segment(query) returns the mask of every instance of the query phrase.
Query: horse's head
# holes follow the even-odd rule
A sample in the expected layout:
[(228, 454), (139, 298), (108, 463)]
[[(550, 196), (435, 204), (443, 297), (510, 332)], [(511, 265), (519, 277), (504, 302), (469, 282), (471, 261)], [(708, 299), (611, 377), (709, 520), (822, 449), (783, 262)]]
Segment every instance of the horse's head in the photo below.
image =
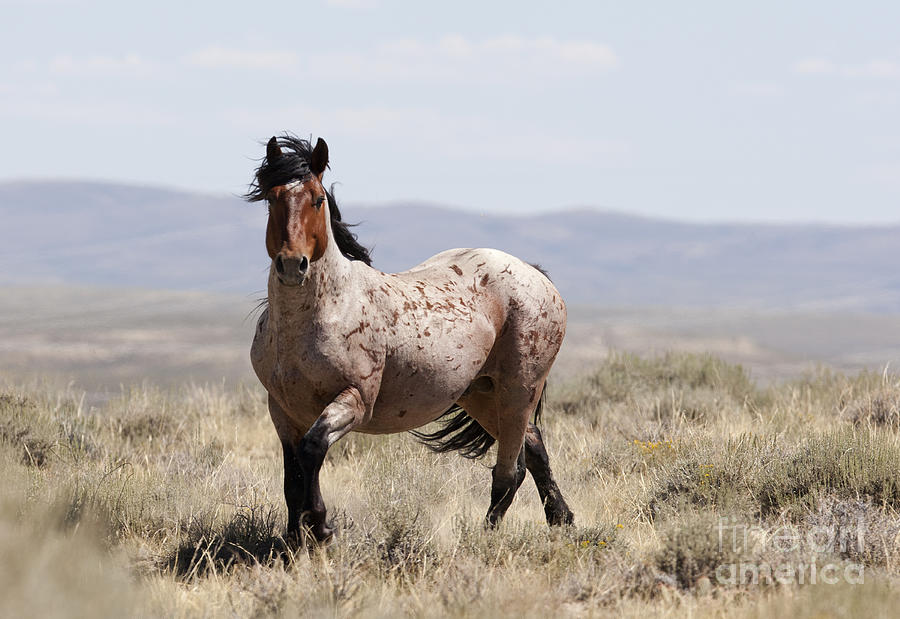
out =
[[(296, 180), (268, 188), (264, 197), (268, 203), (269, 212), (266, 236), (266, 245), (276, 275), (281, 284), (294, 286), (302, 284), (310, 265), (322, 257), (329, 241), (327, 222), (328, 214), (326, 190), (322, 184), (322, 178), (328, 163), (328, 147), (324, 140), (319, 138), (306, 163), (305, 169), (299, 168)], [(267, 146), (266, 161), (264, 165), (274, 170), (281, 164), (284, 156), (276, 138), (272, 137)], [(296, 161), (286, 162), (296, 166)]]
[(322, 184), (322, 177), (328, 165), (328, 148), (324, 140), (319, 138), (314, 148), (308, 141), (286, 133), (280, 137), (272, 137), (267, 144), (266, 156), (256, 171), (248, 193), (243, 197), (253, 202), (266, 200), (269, 211), (265, 245), (272, 262), (272, 270), (283, 285), (294, 286), (302, 284), (312, 264), (323, 257), (330, 242), (334, 242), (336, 248), (345, 258), (371, 264), (370, 252), (358, 243), (348, 224), (342, 222), (338, 206), (333, 197)]

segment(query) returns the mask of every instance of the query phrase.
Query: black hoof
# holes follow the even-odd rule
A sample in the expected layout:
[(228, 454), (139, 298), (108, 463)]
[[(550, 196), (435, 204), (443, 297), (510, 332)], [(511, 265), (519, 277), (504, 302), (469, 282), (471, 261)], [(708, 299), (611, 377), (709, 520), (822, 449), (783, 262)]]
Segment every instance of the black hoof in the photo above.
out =
[(283, 538), (285, 546), (290, 550), (295, 551), (306, 546), (322, 546), (327, 545), (332, 541), (335, 536), (335, 529), (325, 525), (315, 526), (316, 527), (303, 526), (300, 531), (288, 531), (284, 534)]
[(566, 526), (574, 524), (574, 513), (566, 506), (561, 507), (553, 508), (548, 507), (545, 511), (547, 521), (550, 526)]
[(307, 513), (302, 519), (301, 526), (302, 530), (306, 533), (307, 541), (316, 545), (324, 545), (331, 541), (335, 534), (335, 529), (326, 524), (324, 514)]
[(491, 530), (497, 527), (502, 518), (498, 515), (489, 513), (484, 519), (484, 523), (485, 529)]
[(331, 542), (335, 534), (335, 529), (324, 524), (310, 528), (309, 530), (313, 540), (317, 545), (326, 545)]

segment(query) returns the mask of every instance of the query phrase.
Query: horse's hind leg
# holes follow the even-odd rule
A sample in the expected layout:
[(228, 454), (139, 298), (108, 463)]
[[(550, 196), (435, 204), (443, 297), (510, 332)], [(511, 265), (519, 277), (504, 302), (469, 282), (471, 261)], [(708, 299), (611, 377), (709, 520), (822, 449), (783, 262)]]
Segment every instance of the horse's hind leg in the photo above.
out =
[(524, 480), (526, 474), (526, 470), (524, 450), (521, 450), (516, 460), (513, 476), (509, 477), (503, 474), (503, 470), (495, 466), (492, 473), (491, 504), (486, 517), (487, 524), (492, 527), (503, 517), (510, 506), (517, 491)]
[(552, 526), (573, 524), (574, 516), (565, 501), (552, 475), (547, 454), (540, 431), (534, 424), (529, 423), (526, 431), (523, 451), (525, 463), (534, 480), (544, 507), (545, 514), (548, 524)]
[(498, 445), (497, 452), (497, 461), (492, 473), (491, 504), (486, 516), (486, 521), (489, 526), (494, 526), (502, 519), (512, 502), (516, 492), (524, 479), (526, 472), (526, 456), (523, 446), (528, 420), (537, 403), (536, 394), (541, 391), (537, 390), (530, 394), (523, 393), (521, 398), (512, 398), (513, 402), (517, 399), (525, 405), (509, 406), (509, 398), (499, 406), (495, 406), (494, 410), (500, 412), (494, 418), (494, 423), (488, 425), (494, 427)]
[(491, 504), (486, 517), (487, 526), (494, 526), (504, 516), (525, 476), (527, 468), (535, 479), (548, 521), (551, 525), (570, 524), (574, 519), (551, 474), (548, 458), (539, 430), (528, 421), (534, 412), (542, 393), (543, 386), (543, 381), (533, 390), (518, 386), (511, 391), (506, 391), (501, 398), (497, 388), (469, 393), (460, 403), (469, 415), (475, 419), (489, 434), (498, 440), (497, 461), (492, 473)]

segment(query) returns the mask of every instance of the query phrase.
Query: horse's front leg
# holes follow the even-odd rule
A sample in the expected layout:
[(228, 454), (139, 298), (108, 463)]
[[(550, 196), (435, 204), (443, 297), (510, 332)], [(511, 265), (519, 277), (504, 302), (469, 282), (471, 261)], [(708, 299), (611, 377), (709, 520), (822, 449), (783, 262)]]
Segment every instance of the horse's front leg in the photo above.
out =
[(308, 428), (299, 426), (294, 420), (287, 415), (275, 399), (269, 394), (268, 399), (268, 408), (283, 448), (284, 468), (284, 493), (288, 513), (286, 538), (292, 539), (300, 535), (300, 520), (304, 488), (301, 469), (297, 458), (300, 443)]
[(301, 440), (297, 454), (297, 458), (302, 474), (304, 489), (302, 508), (302, 521), (317, 541), (325, 541), (333, 535), (333, 529), (326, 524), (326, 509), (320, 490), (319, 473), (326, 454), (329, 447), (363, 421), (366, 408), (361, 394), (357, 388), (349, 387), (340, 393), (324, 410)]

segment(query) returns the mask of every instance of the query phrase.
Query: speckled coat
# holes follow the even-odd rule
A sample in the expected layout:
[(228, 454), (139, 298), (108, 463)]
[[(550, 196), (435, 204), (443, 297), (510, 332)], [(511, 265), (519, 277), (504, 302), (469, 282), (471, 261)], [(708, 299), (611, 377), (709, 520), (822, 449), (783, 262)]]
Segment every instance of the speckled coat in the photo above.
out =
[[(456, 402), (498, 443), (487, 522), (492, 525), (503, 516), (528, 469), (534, 475), (550, 525), (572, 523), (572, 515), (552, 478), (539, 430), (529, 422), (565, 334), (566, 308), (557, 290), (541, 271), (515, 257), (494, 249), (453, 249), (437, 255), (406, 272), (389, 275), (343, 255), (334, 238), (328, 201), (321, 180), (327, 161), (327, 147), (321, 139), (309, 156), (311, 176), (266, 189), (270, 210), (266, 244), (273, 261), (268, 284), (268, 306), (259, 319), (251, 350), (252, 367), (269, 394), (269, 411), (284, 448), (288, 533), (297, 533), (305, 526), (320, 541), (331, 536), (319, 487), (319, 471), (329, 446), (349, 432), (394, 433), (418, 428), (441, 416)], [(267, 162), (280, 161), (280, 142), (273, 137), (267, 147)], [(305, 153), (306, 143), (295, 140), (288, 143)]]
[[(353, 430), (370, 433), (393, 433), (417, 428), (437, 418), (457, 401), (497, 439), (507, 418), (516, 418), (515, 425), (523, 428), (562, 342), (566, 324), (566, 307), (552, 283), (534, 267), (495, 249), (453, 249), (437, 255), (407, 272), (387, 275), (360, 262), (345, 259), (332, 241), (321, 259), (311, 264), (302, 287), (282, 287), (273, 273), (269, 279), (269, 306), (259, 321), (251, 352), (252, 365), (263, 385), (299, 429), (309, 428), (329, 403), (348, 386), (356, 386), (362, 395), (366, 413)], [(491, 391), (468, 389), (481, 377), (490, 377)]]

